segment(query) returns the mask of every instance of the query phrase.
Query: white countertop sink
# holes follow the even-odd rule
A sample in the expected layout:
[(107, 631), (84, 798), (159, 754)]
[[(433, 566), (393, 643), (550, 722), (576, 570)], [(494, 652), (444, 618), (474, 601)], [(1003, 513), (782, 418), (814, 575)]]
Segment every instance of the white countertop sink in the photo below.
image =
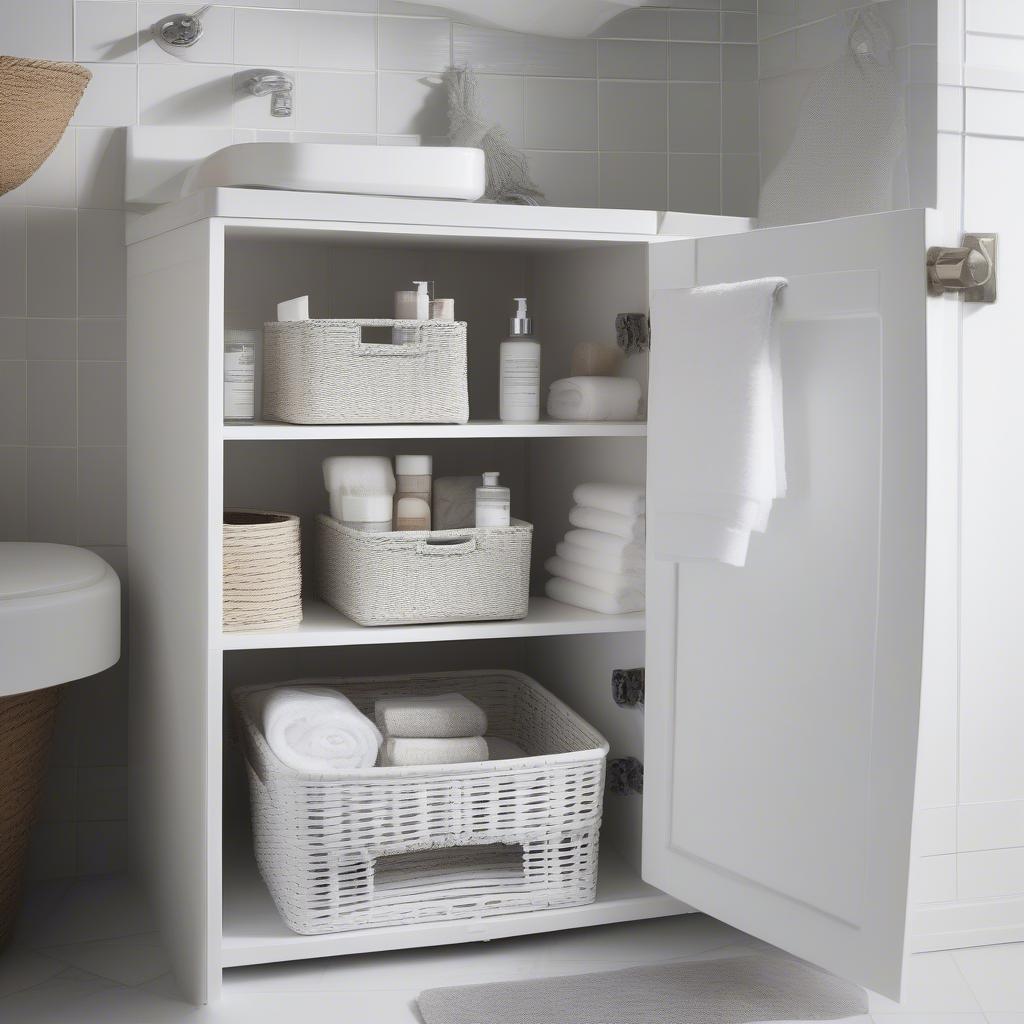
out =
[(483, 151), (475, 148), (357, 145), (283, 142), (257, 142), (229, 145), (200, 160), (186, 173), (181, 193), (184, 197), (211, 187), (248, 187), (282, 190), (477, 201), (485, 192), (485, 167)]

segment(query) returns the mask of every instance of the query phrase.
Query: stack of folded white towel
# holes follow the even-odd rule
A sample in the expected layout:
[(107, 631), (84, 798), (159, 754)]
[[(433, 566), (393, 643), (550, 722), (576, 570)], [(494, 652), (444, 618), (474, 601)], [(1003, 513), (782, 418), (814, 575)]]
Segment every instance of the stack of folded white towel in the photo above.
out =
[(442, 695), (387, 698), (377, 700), (375, 706), (376, 723), (383, 735), (381, 766), (403, 767), (474, 762), (524, 757), (524, 752), (509, 741), (487, 735), (487, 717), (483, 709), (460, 693)]
[(554, 600), (606, 614), (620, 614), (644, 610), (645, 604), (645, 564), (646, 502), (644, 489), (638, 486), (586, 483), (578, 486), (573, 493), (575, 504), (568, 517), (573, 527), (556, 547), (556, 555), (546, 560), (545, 567), (552, 577), (546, 584), (546, 594)]

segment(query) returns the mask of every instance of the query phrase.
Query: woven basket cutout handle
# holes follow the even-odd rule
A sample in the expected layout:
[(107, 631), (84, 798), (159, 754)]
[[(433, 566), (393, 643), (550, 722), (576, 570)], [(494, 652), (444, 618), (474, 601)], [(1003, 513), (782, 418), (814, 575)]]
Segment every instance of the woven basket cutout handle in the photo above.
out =
[(477, 542), (475, 537), (470, 537), (456, 543), (421, 541), (417, 542), (416, 551), (417, 555), (434, 556), (449, 556), (470, 554), (476, 550)]
[[(360, 328), (359, 341), (354, 351), (358, 356), (384, 358), (397, 358), (401, 359), (422, 358), (425, 354), (422, 348), (424, 321), (378, 320), (358, 320), (353, 322)], [(397, 344), (364, 342), (363, 337), (363, 327), (398, 327), (402, 330), (416, 333), (416, 337)]]

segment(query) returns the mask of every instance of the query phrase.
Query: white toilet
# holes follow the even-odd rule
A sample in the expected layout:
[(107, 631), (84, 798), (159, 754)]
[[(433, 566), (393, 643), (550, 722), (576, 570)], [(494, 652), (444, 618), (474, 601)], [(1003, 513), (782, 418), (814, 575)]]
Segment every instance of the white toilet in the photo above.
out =
[(0, 948), (10, 936), (19, 903), (28, 842), (46, 772), (54, 719), (62, 683), (96, 674), (116, 663), (120, 656), (120, 584), (117, 575), (103, 559), (89, 551), (61, 544), (4, 542), (0, 544), (0, 776), (4, 783), (0, 790)]

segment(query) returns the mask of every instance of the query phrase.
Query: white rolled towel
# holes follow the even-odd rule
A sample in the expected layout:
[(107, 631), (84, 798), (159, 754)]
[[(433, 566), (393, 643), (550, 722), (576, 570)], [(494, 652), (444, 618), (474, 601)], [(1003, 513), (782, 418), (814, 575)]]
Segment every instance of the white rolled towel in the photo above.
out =
[(263, 733), (272, 751), (286, 765), (300, 772), (326, 774), (339, 771), (372, 767), (376, 762), (383, 738), (375, 724), (342, 693), (327, 686), (288, 685), (273, 689), (264, 697), (262, 712)]
[(488, 743), (483, 736), (455, 738), (397, 738), (385, 736), (381, 758), (381, 766), (400, 767), (411, 767), (428, 765), (451, 764), (485, 761), (489, 759)]
[(628, 516), (644, 515), (646, 511), (645, 489), (641, 486), (598, 483), (584, 483), (574, 488), (573, 497), (576, 505), (602, 510)]
[(559, 558), (574, 564), (631, 578), (642, 584), (645, 577), (645, 564), (642, 556), (639, 560), (631, 561), (616, 553), (589, 549), (563, 540), (556, 545), (556, 553)]
[(644, 597), (639, 591), (631, 592), (629, 597), (615, 597), (604, 592), (575, 582), (557, 577), (553, 577), (546, 583), (545, 592), (551, 599), (570, 605), (605, 614), (621, 614), (642, 611), (645, 606)]
[(325, 487), (329, 495), (331, 516), (340, 523), (344, 521), (341, 505), (341, 497), (355, 495), (367, 496), (384, 495), (393, 496), (397, 487), (391, 460), (381, 456), (333, 456), (323, 460), (322, 467)]
[(570, 510), (569, 520), (572, 525), (581, 529), (605, 533), (631, 541), (643, 541), (646, 536), (646, 516), (626, 516), (616, 513), (577, 505)]
[(571, 562), (556, 556), (546, 560), (545, 568), (551, 575), (590, 587), (626, 601), (634, 600), (636, 594), (643, 595), (645, 586), (640, 578), (621, 575)]
[(553, 418), (559, 420), (596, 421), (636, 420), (639, 414), (642, 392), (639, 382), (633, 378), (615, 377), (577, 376), (556, 381), (550, 386), (547, 404), (547, 413)]
[(458, 738), (483, 736), (487, 730), (487, 717), (483, 709), (460, 693), (450, 694), (384, 698), (375, 701), (375, 721), (382, 733), (392, 738)]

